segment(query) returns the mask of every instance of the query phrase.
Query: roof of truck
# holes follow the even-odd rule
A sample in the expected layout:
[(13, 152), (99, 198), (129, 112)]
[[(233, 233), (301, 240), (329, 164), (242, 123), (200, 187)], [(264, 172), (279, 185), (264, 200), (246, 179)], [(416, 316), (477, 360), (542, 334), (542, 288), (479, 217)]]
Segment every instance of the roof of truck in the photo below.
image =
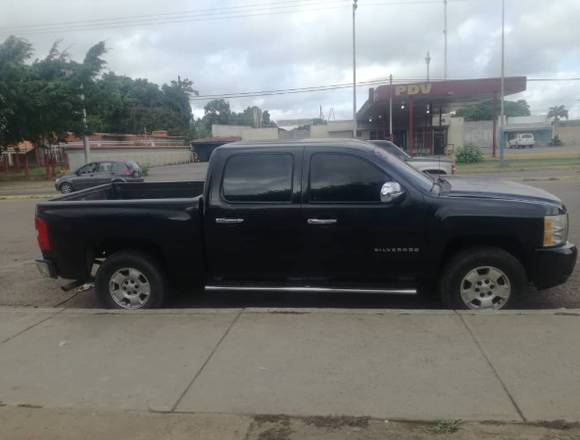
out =
[(315, 138), (313, 139), (296, 139), (268, 141), (242, 141), (230, 143), (220, 146), (219, 149), (258, 147), (306, 147), (310, 146), (329, 147), (343, 147), (368, 150), (374, 148), (375, 146), (363, 140), (344, 138)]

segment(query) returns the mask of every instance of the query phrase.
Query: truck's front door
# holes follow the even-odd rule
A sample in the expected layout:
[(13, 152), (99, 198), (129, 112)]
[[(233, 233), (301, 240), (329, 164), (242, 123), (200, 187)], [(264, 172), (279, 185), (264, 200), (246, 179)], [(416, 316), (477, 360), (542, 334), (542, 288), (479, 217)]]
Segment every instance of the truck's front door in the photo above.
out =
[(210, 282), (246, 281), (287, 281), (298, 275), (302, 254), (302, 217), (300, 204), (302, 148), (281, 148), (269, 149), (262, 147), (253, 149), (237, 151), (233, 149), (225, 150), (211, 160), (215, 162), (211, 175), (209, 198), (205, 215), (205, 237)]
[(305, 229), (305, 241), (309, 247), (302, 252), (308, 277), (323, 282), (343, 282), (349, 284), (399, 282), (412, 279), (415, 274), (424, 270), (421, 266), (425, 242), (425, 232), (424, 203), (421, 195), (407, 188), (403, 196), (391, 202), (381, 202), (380, 192), (384, 182), (395, 181), (382, 167), (357, 150), (338, 152), (323, 148), (311, 148), (306, 151), (303, 172), (303, 225)]

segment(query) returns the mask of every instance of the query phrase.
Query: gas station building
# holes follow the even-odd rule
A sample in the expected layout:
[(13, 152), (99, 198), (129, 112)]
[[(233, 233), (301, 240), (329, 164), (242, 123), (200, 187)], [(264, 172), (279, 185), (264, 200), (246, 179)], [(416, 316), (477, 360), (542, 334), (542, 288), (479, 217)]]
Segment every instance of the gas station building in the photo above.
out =
[[(449, 144), (448, 135), (449, 124), (444, 124), (444, 116), (459, 108), (488, 100), (499, 100), (501, 88), (501, 78), (486, 78), (484, 79), (450, 80), (431, 82), (385, 85), (369, 89), (369, 97), (357, 113), (357, 125), (360, 129), (358, 136), (371, 139), (390, 139), (411, 154), (444, 154), (445, 147)], [(505, 96), (526, 91), (526, 77), (505, 77), (504, 82), (504, 92)], [(498, 115), (494, 115), (492, 129), (494, 152), (496, 147), (496, 123)], [(392, 134), (389, 128), (392, 124)]]

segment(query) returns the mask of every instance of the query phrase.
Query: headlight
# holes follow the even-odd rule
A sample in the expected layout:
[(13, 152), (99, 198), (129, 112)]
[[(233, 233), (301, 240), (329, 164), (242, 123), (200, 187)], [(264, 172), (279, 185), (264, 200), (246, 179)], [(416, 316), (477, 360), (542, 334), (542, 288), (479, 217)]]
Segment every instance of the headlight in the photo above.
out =
[(568, 214), (563, 214), (561, 215), (544, 217), (544, 236), (543, 243), (544, 247), (559, 245), (566, 242), (568, 237)]

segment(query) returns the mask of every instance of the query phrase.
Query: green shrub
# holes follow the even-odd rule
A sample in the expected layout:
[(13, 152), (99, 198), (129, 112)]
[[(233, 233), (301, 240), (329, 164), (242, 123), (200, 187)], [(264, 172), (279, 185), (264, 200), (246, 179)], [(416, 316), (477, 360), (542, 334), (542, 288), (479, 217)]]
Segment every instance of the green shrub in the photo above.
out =
[(149, 163), (140, 163), (138, 164), (141, 169), (142, 175), (144, 176), (148, 176), (150, 167)]
[(482, 162), (484, 160), (484, 156), (481, 150), (478, 146), (472, 144), (468, 144), (461, 147), (459, 147), (456, 152), (456, 162), (461, 164), (476, 163)]

